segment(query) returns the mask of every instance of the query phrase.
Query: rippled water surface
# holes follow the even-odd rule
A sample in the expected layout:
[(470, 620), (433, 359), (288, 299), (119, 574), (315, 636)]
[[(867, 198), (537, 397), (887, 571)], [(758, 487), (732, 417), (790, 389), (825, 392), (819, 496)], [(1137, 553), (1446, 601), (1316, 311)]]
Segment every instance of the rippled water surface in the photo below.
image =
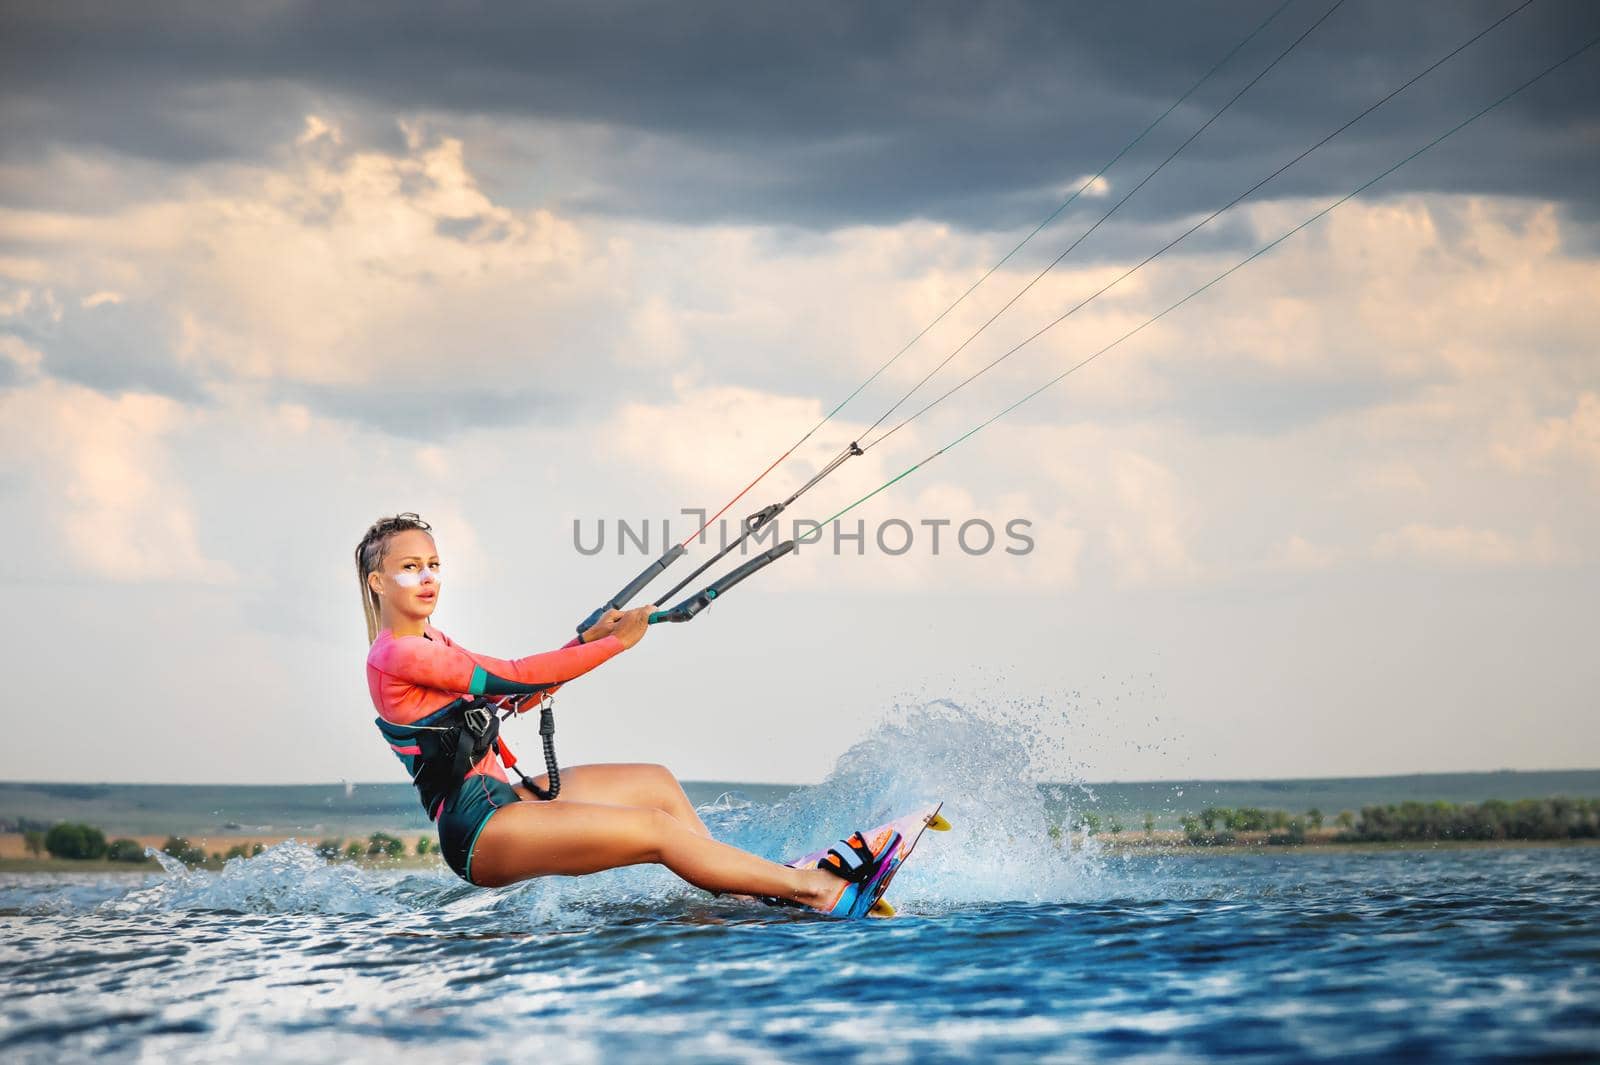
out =
[[(1114, 857), (1052, 840), (1047, 812), (1032, 787), (963, 787), (973, 747), (961, 741), (882, 773), (884, 744), (901, 744), (891, 731), (847, 753), (830, 782), (766, 807), (727, 802), (706, 811), (718, 835), (769, 854), (792, 854), (816, 842), (817, 825), (844, 826), (943, 793), (955, 830), (928, 837), (891, 892), (903, 915), (888, 921), (834, 922), (708, 898), (652, 868), (480, 892), (441, 872), (382, 872), (326, 863), (293, 843), (222, 870), (126, 876), (16, 875), (0, 880), (0, 1057), (8, 1061), (288, 1061), (507, 1060), (876, 1061), (1059, 1060), (1595, 1061), (1600, 1058), (1600, 848), (1280, 853)], [(1010, 767), (1026, 766), (1026, 749), (990, 751)]]

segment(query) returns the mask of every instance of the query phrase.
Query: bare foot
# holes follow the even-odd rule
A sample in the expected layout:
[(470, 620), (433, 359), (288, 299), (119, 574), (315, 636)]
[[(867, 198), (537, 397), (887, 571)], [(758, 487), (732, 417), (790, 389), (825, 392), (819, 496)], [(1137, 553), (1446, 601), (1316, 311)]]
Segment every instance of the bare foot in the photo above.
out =
[(797, 888), (789, 896), (795, 901), (817, 909), (829, 909), (839, 896), (843, 883), (838, 876), (821, 869), (796, 870), (798, 878)]

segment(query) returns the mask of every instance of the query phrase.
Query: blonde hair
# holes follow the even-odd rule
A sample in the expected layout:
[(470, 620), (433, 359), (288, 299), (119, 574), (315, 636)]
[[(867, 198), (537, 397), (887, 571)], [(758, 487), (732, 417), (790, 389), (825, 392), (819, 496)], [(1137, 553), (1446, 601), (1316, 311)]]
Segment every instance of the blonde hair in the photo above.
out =
[(379, 597), (371, 588), (368, 581), (369, 574), (380, 570), (391, 538), (398, 533), (411, 530), (431, 532), (431, 526), (413, 512), (403, 512), (396, 515), (380, 518), (370, 526), (355, 550), (355, 558), (369, 643), (374, 642), (380, 629), (381, 607)]

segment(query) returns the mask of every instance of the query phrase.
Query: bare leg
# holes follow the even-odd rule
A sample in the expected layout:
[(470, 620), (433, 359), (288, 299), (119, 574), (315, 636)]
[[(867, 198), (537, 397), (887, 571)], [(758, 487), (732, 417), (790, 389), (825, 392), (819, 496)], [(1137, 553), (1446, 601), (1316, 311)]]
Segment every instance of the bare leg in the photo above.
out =
[(709, 891), (781, 897), (812, 906), (828, 907), (844, 887), (838, 878), (822, 870), (791, 869), (695, 833), (671, 815), (659, 810), (561, 800), (554, 802), (521, 802), (501, 808), (490, 818), (478, 837), (472, 860), (473, 881), (483, 886), (501, 886), (540, 875), (581, 875), (618, 867), (649, 863), (660, 863), (691, 884)]
[[(652, 764), (593, 764), (566, 768), (561, 771), (562, 790), (556, 802), (593, 803), (660, 810), (673, 816), (686, 828), (703, 837), (710, 838), (710, 832), (700, 819), (676, 778), (664, 766)], [(513, 788), (526, 800), (536, 798), (520, 783)], [(540, 788), (548, 788), (547, 774), (533, 778)]]

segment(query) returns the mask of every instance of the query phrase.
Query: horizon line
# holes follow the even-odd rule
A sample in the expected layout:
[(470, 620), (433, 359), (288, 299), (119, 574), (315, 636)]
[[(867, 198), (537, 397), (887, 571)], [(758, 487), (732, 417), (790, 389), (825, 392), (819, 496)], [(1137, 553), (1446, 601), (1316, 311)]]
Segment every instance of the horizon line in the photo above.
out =
[[(1111, 785), (1171, 785), (1265, 783), (1307, 783), (1348, 780), (1371, 780), (1441, 776), (1600, 772), (1600, 766), (1531, 769), (1503, 768), (1472, 770), (1442, 770), (1297, 777), (1194, 777), (1130, 780), (1045, 780), (1037, 782), (1041, 785), (1077, 785), (1089, 787)], [(143, 781), (21, 780), (0, 779), (0, 787), (11, 785), (204, 788), (211, 787), (259, 787), (272, 788), (409, 786), (407, 782), (395, 780), (365, 781), (250, 782), (230, 781), (193, 782)], [(796, 789), (821, 785), (821, 781), (810, 784), (785, 782), (739, 780), (730, 778), (714, 779), (681, 778), (682, 784), (733, 784)]]

